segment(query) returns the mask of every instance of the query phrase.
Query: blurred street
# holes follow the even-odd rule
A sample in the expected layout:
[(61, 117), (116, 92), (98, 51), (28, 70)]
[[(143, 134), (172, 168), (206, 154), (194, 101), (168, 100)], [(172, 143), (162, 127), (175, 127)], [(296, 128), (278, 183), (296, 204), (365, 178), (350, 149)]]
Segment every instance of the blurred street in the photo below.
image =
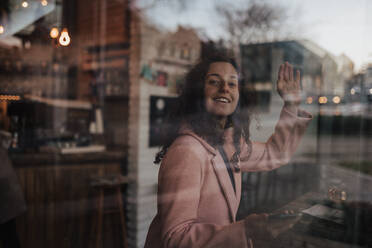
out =
[[(335, 188), (347, 192), (347, 201), (365, 201), (372, 202), (372, 175), (368, 175), (359, 171), (361, 164), (372, 160), (372, 136), (363, 134), (359, 124), (350, 124), (355, 126), (348, 126), (347, 118), (361, 117), (365, 118), (368, 109), (366, 105), (358, 104), (347, 104), (340, 106), (322, 106), (321, 123), (322, 130), (318, 130), (318, 116), (319, 106), (309, 105), (302, 106), (308, 111), (312, 113), (314, 117), (297, 151), (290, 164), (273, 171), (260, 173), (248, 177), (248, 187), (257, 189), (258, 193), (254, 194), (249, 191), (242, 197), (242, 205), (246, 204), (246, 208), (259, 209), (264, 211), (294, 199), (309, 191), (319, 191), (326, 199), (329, 188)], [(273, 132), (282, 106), (279, 99), (274, 98), (269, 113), (262, 113), (252, 122), (252, 140), (266, 141)], [(334, 134), (335, 120), (341, 120), (343, 124), (339, 133)], [(340, 165), (347, 163), (353, 164), (353, 169)], [(342, 114), (336, 112), (341, 110)]]

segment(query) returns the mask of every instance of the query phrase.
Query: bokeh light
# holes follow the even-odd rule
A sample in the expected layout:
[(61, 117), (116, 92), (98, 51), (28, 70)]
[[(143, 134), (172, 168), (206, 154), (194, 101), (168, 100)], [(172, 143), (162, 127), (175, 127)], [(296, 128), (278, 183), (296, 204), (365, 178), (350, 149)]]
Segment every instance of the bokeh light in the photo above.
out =
[(341, 98), (338, 96), (334, 96), (332, 100), (335, 104), (339, 104), (341, 102)]
[(50, 32), (50, 37), (53, 38), (53, 39), (58, 37), (59, 33), (58, 29), (55, 27), (53, 27)]
[(328, 101), (327, 97), (323, 96), (321, 96), (321, 98), (320, 96), (318, 100), (320, 104), (326, 104)]

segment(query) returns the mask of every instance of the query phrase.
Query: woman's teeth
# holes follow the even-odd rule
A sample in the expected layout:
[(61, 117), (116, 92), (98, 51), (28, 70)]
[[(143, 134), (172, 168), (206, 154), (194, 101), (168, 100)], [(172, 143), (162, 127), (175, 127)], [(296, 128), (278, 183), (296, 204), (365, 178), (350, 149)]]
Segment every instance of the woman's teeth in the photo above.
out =
[(228, 103), (230, 101), (228, 99), (224, 98), (216, 98), (213, 100), (225, 103)]

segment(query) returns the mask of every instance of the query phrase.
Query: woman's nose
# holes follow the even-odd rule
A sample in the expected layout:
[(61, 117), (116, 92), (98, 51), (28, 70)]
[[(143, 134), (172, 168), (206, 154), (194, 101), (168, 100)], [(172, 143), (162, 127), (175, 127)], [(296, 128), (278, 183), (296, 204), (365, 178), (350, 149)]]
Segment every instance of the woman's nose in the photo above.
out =
[(229, 90), (228, 84), (225, 82), (221, 82), (219, 90), (222, 92), (228, 92)]

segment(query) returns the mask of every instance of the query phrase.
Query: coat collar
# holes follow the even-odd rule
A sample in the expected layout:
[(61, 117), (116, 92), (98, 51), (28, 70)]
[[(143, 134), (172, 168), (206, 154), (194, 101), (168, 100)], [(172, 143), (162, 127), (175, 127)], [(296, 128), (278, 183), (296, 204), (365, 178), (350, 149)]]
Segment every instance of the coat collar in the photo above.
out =
[(215, 156), (218, 152), (216, 149), (203, 139), (191, 130), (187, 125), (183, 125), (180, 129), (179, 134), (182, 135), (189, 135), (193, 137), (199, 141), (207, 150)]
[[(207, 150), (215, 156), (219, 153), (217, 149), (216, 149), (194, 132), (192, 130), (188, 125), (182, 125), (179, 131), (180, 136), (181, 135), (189, 135), (193, 137), (199, 141)], [(223, 140), (224, 138), (224, 147), (228, 146), (233, 144), (233, 129), (232, 127), (225, 130)], [(235, 159), (236, 163), (231, 164), (232, 167), (235, 172), (239, 172), (240, 170), (240, 157), (239, 157)], [(230, 158), (232, 154), (228, 154)]]

